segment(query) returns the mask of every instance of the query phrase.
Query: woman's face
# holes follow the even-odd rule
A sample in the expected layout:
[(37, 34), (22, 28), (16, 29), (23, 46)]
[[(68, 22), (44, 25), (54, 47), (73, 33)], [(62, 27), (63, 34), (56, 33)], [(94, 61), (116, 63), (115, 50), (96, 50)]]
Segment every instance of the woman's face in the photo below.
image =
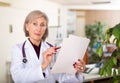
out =
[(39, 17), (41, 18), (38, 18), (26, 24), (26, 29), (29, 33), (29, 38), (34, 41), (40, 41), (42, 38), (46, 30), (47, 26), (47, 22), (44, 17)]

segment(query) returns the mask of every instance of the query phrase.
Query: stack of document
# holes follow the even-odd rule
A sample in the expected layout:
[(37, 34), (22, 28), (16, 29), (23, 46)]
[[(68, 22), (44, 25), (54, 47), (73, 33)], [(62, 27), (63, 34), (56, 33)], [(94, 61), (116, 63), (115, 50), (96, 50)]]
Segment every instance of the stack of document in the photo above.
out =
[(67, 73), (74, 74), (75, 72), (75, 68), (74, 70), (73, 64), (79, 59), (83, 59), (85, 53), (90, 41), (88, 38), (80, 37), (74, 35), (70, 35), (68, 38), (64, 39), (63, 40), (61, 46), (61, 48), (57, 57), (56, 63), (54, 65), (52, 69), (52, 73)]

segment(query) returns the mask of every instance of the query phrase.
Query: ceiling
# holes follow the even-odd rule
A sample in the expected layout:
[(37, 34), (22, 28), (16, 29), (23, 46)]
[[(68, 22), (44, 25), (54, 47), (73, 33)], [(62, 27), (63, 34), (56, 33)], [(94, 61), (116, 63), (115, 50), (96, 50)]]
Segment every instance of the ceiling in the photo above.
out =
[(115, 3), (120, 3), (120, 0), (47, 0), (50, 1), (54, 2), (64, 5), (88, 5), (101, 4), (115, 4), (113, 3), (117, 4)]
[(64, 5), (65, 6), (67, 6), (65, 7), (71, 10), (120, 10), (120, 0), (46, 0), (49, 1)]
[[(49, 1), (61, 4), (66, 6), (75, 5), (73, 6), (78, 5), (88, 5), (101, 4), (120, 4), (120, 0), (47, 0), (45, 1)], [(0, 2), (4, 2), (2, 3), (6, 2), (4, 3), (10, 3), (14, 0), (0, 0)]]
[[(60, 4), (66, 6), (66, 8), (70, 9), (74, 9), (72, 10), (77, 9), (75, 10), (80, 9), (93, 9), (102, 10), (100, 9), (107, 10), (112, 10), (110, 9), (115, 10), (120, 10), (120, 0), (46, 0), (47, 1), (48, 1)], [(13, 1), (17, 1), (15, 0), (0, 0), (0, 6), (10, 6)], [(42, 0), (44, 1), (46, 1), (44, 0)]]

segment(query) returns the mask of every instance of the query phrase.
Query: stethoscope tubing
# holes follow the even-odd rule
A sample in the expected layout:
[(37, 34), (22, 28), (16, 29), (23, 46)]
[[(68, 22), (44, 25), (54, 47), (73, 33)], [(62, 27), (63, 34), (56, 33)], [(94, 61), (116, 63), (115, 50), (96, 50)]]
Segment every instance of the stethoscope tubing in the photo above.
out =
[(23, 60), (22, 61), (23, 63), (27, 63), (27, 60), (25, 50), (24, 48), (26, 41), (23, 43), (22, 50)]

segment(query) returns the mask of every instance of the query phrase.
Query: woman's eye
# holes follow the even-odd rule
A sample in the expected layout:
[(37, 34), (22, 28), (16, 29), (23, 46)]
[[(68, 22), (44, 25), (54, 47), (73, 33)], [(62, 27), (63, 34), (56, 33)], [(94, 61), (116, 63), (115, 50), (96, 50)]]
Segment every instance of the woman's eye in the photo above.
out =
[(37, 23), (33, 23), (33, 25), (37, 25)]
[(45, 27), (47, 25), (43, 24), (40, 24), (40, 27)]

